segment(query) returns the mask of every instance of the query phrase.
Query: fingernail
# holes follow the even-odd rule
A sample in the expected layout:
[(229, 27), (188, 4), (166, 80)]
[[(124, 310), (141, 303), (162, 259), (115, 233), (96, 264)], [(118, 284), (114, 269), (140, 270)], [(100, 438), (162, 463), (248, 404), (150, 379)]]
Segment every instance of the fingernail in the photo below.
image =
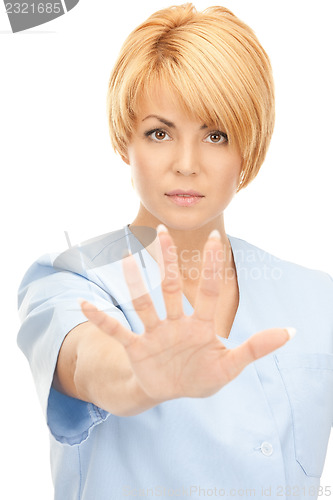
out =
[(284, 329), (288, 332), (289, 338), (289, 340), (293, 338), (294, 337), (296, 333), (296, 329), (293, 327), (287, 327)]
[(80, 298), (77, 299), (80, 305), (81, 306), (83, 302), (86, 302), (86, 299)]
[(167, 228), (163, 224), (159, 224), (156, 229), (157, 233), (158, 234), (162, 232), (168, 232)]
[(221, 240), (221, 236), (219, 231), (216, 229), (215, 229), (209, 234), (208, 238), (215, 238)]

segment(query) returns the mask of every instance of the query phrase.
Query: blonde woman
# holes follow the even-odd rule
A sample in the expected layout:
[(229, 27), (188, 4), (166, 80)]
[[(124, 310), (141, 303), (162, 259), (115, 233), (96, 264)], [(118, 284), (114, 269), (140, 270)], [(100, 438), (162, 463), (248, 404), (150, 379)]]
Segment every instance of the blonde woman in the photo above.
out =
[(133, 185), (141, 198), (140, 208), (133, 222), (116, 231), (92, 239), (61, 254), (42, 256), (27, 272), (18, 291), (22, 324), (17, 341), (29, 360), (50, 430), (52, 467), (56, 499), (117, 499), (134, 496), (152, 497), (255, 496), (317, 498), (333, 416), (333, 282), (329, 274), (284, 261), (247, 242), (226, 233), (223, 214), (235, 194), (254, 180), (265, 158), (274, 127), (274, 94), (270, 60), (251, 29), (225, 7), (215, 6), (198, 13), (190, 2), (158, 11), (128, 35), (111, 75), (107, 99), (112, 147), (131, 168)]

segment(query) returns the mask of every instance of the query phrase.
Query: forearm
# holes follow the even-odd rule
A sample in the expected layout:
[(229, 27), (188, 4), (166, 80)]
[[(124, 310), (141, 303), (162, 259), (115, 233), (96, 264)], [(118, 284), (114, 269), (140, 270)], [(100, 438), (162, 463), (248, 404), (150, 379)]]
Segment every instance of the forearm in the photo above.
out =
[(129, 416), (138, 414), (157, 405), (162, 401), (153, 400), (147, 396), (136, 381), (126, 352), (123, 346), (88, 321), (74, 328), (66, 337), (60, 351), (54, 381), (54, 388), (68, 395), (91, 403), (117, 416)]

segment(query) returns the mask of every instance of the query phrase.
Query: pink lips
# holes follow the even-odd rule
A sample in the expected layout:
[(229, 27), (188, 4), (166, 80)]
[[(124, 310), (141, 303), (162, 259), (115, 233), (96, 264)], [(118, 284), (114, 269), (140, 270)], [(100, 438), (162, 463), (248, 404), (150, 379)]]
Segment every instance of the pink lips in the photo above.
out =
[(165, 194), (174, 203), (179, 206), (187, 207), (199, 203), (204, 196), (202, 194), (192, 190), (185, 191), (180, 189), (176, 189)]
[(204, 196), (200, 193), (193, 190), (187, 190), (177, 189), (167, 193), (165, 194), (169, 196), (178, 195), (188, 195), (202, 197)]

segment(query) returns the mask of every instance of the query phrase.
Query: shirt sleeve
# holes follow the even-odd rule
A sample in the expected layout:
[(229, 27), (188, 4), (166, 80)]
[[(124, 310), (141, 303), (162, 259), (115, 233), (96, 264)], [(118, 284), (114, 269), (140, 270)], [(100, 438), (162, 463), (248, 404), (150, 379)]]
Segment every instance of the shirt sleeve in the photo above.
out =
[(51, 433), (57, 441), (71, 445), (78, 444), (88, 438), (90, 430), (108, 417), (108, 413), (94, 405), (62, 394), (55, 390), (52, 386), (53, 377), (59, 351), (63, 341), (68, 332), (78, 325), (87, 321), (78, 303), (78, 298), (84, 298), (114, 317), (128, 328), (131, 328), (122, 311), (114, 305), (112, 298), (104, 289), (90, 279), (80, 274), (63, 269), (58, 269), (53, 266), (53, 260), (51, 254), (46, 254), (38, 259), (27, 271), (19, 287), (18, 294), (18, 305), (21, 324), (18, 334), (17, 343), (29, 362), (39, 399)]

